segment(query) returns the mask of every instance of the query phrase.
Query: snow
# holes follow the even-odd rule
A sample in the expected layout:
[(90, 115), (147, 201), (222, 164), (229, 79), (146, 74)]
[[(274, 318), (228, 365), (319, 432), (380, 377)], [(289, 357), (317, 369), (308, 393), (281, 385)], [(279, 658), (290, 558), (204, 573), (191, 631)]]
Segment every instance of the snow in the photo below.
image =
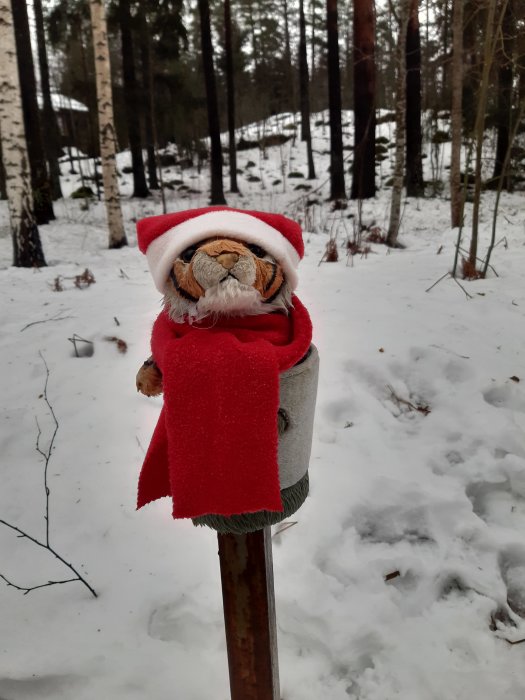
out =
[[(52, 105), (55, 111), (66, 110), (81, 112), (88, 112), (88, 107), (83, 103), (68, 96), (58, 93), (51, 93), (51, 97)], [(39, 106), (43, 107), (43, 97), (41, 93), (37, 93), (37, 97)]]
[[(239, 153), (239, 167), (262, 177), (266, 189), (239, 176), (243, 197), (228, 196), (229, 204), (287, 212), (309, 221), (298, 293), (312, 313), (322, 363), (311, 468), (311, 495), (287, 530), (273, 535), (282, 700), (386, 700), (466, 700), (521, 699), (525, 694), (524, 645), (508, 644), (525, 638), (525, 595), (525, 420), (524, 363), (525, 255), (522, 193), (502, 196), (498, 241), (492, 262), (499, 276), (462, 284), (472, 299), (450, 278), (425, 291), (451, 268), (456, 233), (449, 229), (449, 203), (444, 199), (406, 200), (400, 237), (406, 249), (391, 251), (373, 243), (368, 256), (346, 259), (344, 243), (356, 206), (330, 214), (325, 185), (308, 211), (294, 178), (272, 187), (284, 169), (306, 172), (304, 146), (298, 141), (267, 149), (268, 160), (255, 149)], [(158, 197), (144, 202), (124, 198), (124, 210), (130, 248), (108, 251), (103, 204), (64, 199), (56, 205), (57, 221), (40, 229), (49, 266), (40, 270), (14, 269), (8, 237), (0, 238), (0, 263), (2, 387), (0, 449), (3, 459), (0, 517), (37, 538), (45, 537), (44, 461), (35, 448), (39, 424), (45, 451), (54, 427), (42, 394), (46, 376), (43, 356), (50, 372), (47, 394), (59, 424), (49, 467), (51, 544), (86, 577), (98, 594), (97, 600), (78, 582), (23, 592), (1, 584), (0, 697), (4, 700), (110, 698), (114, 700), (229, 697), (216, 540), (214, 532), (171, 519), (168, 500), (135, 512), (136, 476), (162, 403), (136, 394), (133, 377), (148, 353), (149, 332), (161, 303), (134, 237), (135, 219), (161, 210)], [(47, 551), (0, 525), (1, 574), (22, 587), (70, 577), (70, 572)], [(169, 192), (169, 210), (207, 204), (207, 172), (172, 167), (163, 178), (181, 178), (199, 193)], [(385, 227), (389, 203), (388, 189), (363, 206), (363, 220)], [(482, 252), (489, 239), (494, 195), (485, 193), (482, 211)], [(76, 358), (70, 338), (75, 334), (94, 343), (94, 354)], [(339, 262), (320, 263), (329, 236), (338, 235)], [(97, 281), (86, 289), (76, 289), (73, 278), (89, 267)], [(63, 183), (67, 193), (81, 185), (64, 162)], [(328, 155), (317, 155), (318, 187), (326, 178)], [(327, 127), (316, 127), (316, 151), (327, 150)], [(110, 336), (125, 339), (129, 350), (120, 355)], [(128, 175), (120, 179), (125, 196), (132, 192)], [(7, 208), (1, 201), (2, 231), (7, 231)], [(59, 275), (63, 292), (51, 289)], [(281, 127), (293, 118), (280, 116)], [(244, 134), (255, 138), (257, 126)]]

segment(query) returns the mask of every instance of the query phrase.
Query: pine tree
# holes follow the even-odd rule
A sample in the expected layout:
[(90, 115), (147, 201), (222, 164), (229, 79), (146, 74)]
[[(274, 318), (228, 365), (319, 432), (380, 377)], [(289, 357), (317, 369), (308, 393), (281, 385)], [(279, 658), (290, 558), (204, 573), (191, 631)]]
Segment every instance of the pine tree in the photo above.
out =
[(375, 129), (376, 122), (375, 111), (375, 16), (373, 0), (354, 0), (354, 155), (351, 199), (358, 199), (369, 198), (375, 196)]
[(33, 196), (34, 215), (38, 224), (43, 224), (47, 223), (55, 218), (53, 210), (50, 185), (43, 144), (40, 115), (37, 98), (36, 83), (28, 19), (27, 8), (25, 0), (12, 0), (12, 15), (16, 41), (18, 68), (20, 76), (20, 84), (27, 148), (29, 158)]
[(222, 173), (222, 151), (220, 137), (220, 127), (213, 55), (213, 47), (211, 37), (210, 9), (208, 0), (198, 0), (200, 20), (202, 59), (206, 93), (209, 132), (211, 144), (211, 153), (210, 157), (211, 165), (211, 204), (226, 204), (223, 190)]
[(386, 240), (386, 244), (392, 247), (398, 247), (398, 237), (401, 219), (401, 199), (403, 187), (406, 138), (405, 126), (406, 120), (406, 46), (407, 30), (410, 13), (410, 4), (412, 0), (401, 0), (397, 11), (398, 35), (396, 55), (397, 70), (396, 91), (396, 135), (395, 156), (389, 225)]
[(229, 146), (229, 157), (230, 191), (233, 193), (238, 193), (237, 174), (236, 146), (235, 141), (235, 87), (232, 36), (231, 5), (230, 0), (224, 0), (224, 25), (225, 47), (225, 59), (227, 94), (227, 103)]
[(43, 12), (41, 0), (33, 0), (36, 30), (40, 76), (40, 84), (43, 102), (43, 115), (46, 126), (46, 136), (44, 144), (49, 169), (52, 199), (56, 200), (62, 197), (60, 181), (60, 174), (59, 157), (61, 153), (60, 142), (60, 134), (56, 115), (52, 103), (49, 72)]
[(300, 30), (299, 53), (299, 73), (301, 116), (301, 139), (306, 142), (308, 166), (308, 179), (315, 179), (316, 175), (313, 157), (310, 121), (309, 79), (307, 58), (306, 35), (306, 26), (304, 10), (304, 0), (300, 0), (299, 14)]
[(336, 200), (345, 199), (344, 165), (341, 116), (341, 94), (338, 37), (338, 21), (337, 0), (326, 0), (327, 24), (328, 54), (328, 80), (330, 127), (331, 140), (330, 153), (330, 200)]
[(424, 194), (422, 159), (421, 99), (421, 54), (419, 20), (419, 0), (411, 0), (409, 17), (407, 29), (406, 50), (406, 181), (407, 195), (418, 197)]
[(137, 83), (135, 65), (130, 0), (118, 0), (118, 15), (121, 37), (122, 65), (124, 92), (124, 96), (126, 108), (126, 116), (129, 144), (131, 154), (133, 178), (133, 196), (141, 198), (149, 195), (145, 174), (140, 124), (141, 104)]

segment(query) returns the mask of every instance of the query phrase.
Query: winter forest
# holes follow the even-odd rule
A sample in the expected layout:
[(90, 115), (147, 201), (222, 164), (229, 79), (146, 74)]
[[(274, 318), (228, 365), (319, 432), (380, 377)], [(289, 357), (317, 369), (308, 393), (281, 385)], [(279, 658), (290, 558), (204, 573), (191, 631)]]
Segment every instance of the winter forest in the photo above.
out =
[(137, 477), (162, 406), (162, 398), (137, 394), (134, 375), (150, 354), (150, 331), (163, 302), (137, 244), (136, 223), (145, 217), (214, 205), (282, 214), (301, 224), (305, 246), (297, 293), (310, 312), (320, 365), (307, 501), (294, 515), (271, 528), (281, 692), (268, 700), (523, 700), (525, 684), (525, 2), (512, 0), (0, 0), (0, 350), (3, 396), (0, 406), (0, 700), (229, 699), (230, 694), (216, 533), (173, 518), (165, 498), (136, 512)]

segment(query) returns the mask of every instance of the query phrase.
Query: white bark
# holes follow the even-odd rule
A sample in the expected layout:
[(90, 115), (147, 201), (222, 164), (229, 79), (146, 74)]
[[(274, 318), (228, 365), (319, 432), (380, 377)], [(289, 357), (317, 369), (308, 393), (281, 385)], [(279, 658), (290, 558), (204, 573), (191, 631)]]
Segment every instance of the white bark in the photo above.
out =
[[(393, 182), (389, 225), (386, 242), (390, 246), (398, 246), (397, 240), (400, 226), (401, 208), (401, 201), (403, 186), (405, 157), (406, 135), (405, 127), (406, 115), (406, 57), (405, 59), (407, 30), (410, 13), (410, 0), (401, 0), (396, 17), (398, 21), (398, 38), (396, 50), (397, 75), (396, 84), (396, 105), (395, 109), (396, 125), (395, 161), (393, 175)], [(393, 10), (391, 1), (390, 5)]]
[(107, 213), (109, 236), (109, 248), (117, 248), (127, 244), (123, 222), (118, 185), (116, 165), (116, 139), (114, 125), (111, 79), (111, 73), (104, 0), (90, 0), (90, 8), (95, 59), (96, 82), (100, 149), (105, 203)]
[(30, 170), (24, 125), (17, 60), (15, 38), (10, 0), (0, 0), (0, 130), (2, 141), (2, 156), (6, 179), (6, 191), (8, 200), (14, 252), (14, 265), (23, 266), (38, 266), (45, 265), (37, 228), (33, 214), (33, 207)]

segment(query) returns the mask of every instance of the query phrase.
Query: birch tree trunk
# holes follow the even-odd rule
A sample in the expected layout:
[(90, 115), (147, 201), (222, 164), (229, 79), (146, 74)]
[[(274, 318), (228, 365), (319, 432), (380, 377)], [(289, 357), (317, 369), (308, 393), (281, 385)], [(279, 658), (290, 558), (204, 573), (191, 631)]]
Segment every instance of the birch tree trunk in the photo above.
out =
[(13, 265), (23, 267), (40, 267), (46, 265), (38, 230), (33, 213), (31, 178), (25, 133), (16, 51), (15, 38), (10, 0), (0, 0), (0, 69), (0, 128), (2, 143), (2, 155), (5, 175), (13, 244)]
[(118, 185), (116, 165), (116, 142), (114, 126), (110, 63), (105, 12), (104, 0), (90, 0), (90, 8), (94, 47), (98, 113), (100, 151), (101, 157), (105, 204), (107, 213), (109, 236), (109, 248), (119, 248), (127, 244), (122, 215)]
[[(405, 57), (407, 30), (410, 8), (410, 0), (403, 0), (398, 4), (399, 8), (397, 16), (398, 24), (398, 37), (396, 51), (396, 67), (397, 71), (396, 88), (396, 103), (395, 107), (396, 125), (395, 163), (394, 167), (390, 217), (389, 226), (386, 241), (387, 246), (398, 247), (398, 236), (400, 224), (401, 200), (403, 187), (406, 137), (405, 131), (406, 113), (406, 64)], [(390, 0), (390, 5), (394, 15), (395, 13)]]
[(463, 28), (464, 0), (454, 0), (453, 9), (453, 36), (452, 59), (452, 94), (451, 117), (451, 134), (452, 144), (450, 178), (451, 208), (451, 228), (457, 228), (461, 226), (463, 215), (463, 199), (460, 174), (461, 160), (462, 114), (463, 70)]

